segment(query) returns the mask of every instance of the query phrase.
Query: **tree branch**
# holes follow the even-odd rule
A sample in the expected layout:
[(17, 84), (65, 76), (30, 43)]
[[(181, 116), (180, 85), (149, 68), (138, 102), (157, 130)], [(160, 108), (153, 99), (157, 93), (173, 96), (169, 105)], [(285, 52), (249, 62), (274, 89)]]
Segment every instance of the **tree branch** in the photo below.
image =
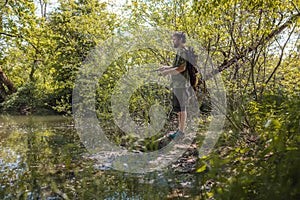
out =
[(268, 84), (271, 80), (275, 73), (278, 69), (282, 62), (282, 59), (284, 55), (284, 51), (286, 47), (289, 40), (290, 40), (291, 36), (293, 33), (296, 27), (297, 26), (294, 26), (292, 31), (290, 33), (288, 37), (281, 50), (281, 52), (278, 63), (277, 64), (273, 71), (265, 83), (266, 84)]
[(13, 83), (9, 80), (3, 71), (1, 67), (0, 68), (0, 85), (4, 84), (6, 87), (7, 85), (7, 87), (11, 94), (12, 93), (16, 92), (16, 90)]
[(21, 35), (13, 35), (8, 33), (0, 32), (0, 35), (4, 35), (5, 36), (19, 38), (23, 39), (28, 42), (28, 44), (32, 46), (36, 51), (37, 53), (41, 53), (39, 49), (31, 42)]
[(270, 34), (263, 38), (255, 45), (250, 46), (243, 51), (242, 50), (241, 54), (237, 55), (229, 60), (218, 66), (218, 68), (212, 71), (211, 74), (205, 75), (205, 77), (204, 77), (206, 80), (211, 78), (215, 75), (225, 70), (243, 58), (251, 52), (258, 49), (258, 47), (265, 45), (268, 42), (276, 36), (278, 35), (284, 30), (291, 25), (294, 21), (300, 17), (300, 13), (298, 13), (294, 15), (289, 19), (282, 25), (277, 28), (278, 29), (273, 30)]
[(2, 35), (10, 37), (18, 37), (20, 36), (10, 34), (8, 33), (0, 32), (0, 35)]

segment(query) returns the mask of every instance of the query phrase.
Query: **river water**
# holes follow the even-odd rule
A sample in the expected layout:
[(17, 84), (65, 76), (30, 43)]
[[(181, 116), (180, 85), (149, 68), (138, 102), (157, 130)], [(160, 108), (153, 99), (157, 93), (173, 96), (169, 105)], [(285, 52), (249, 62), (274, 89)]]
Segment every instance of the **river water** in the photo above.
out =
[(101, 167), (97, 160), (89, 159), (89, 153), (82, 144), (74, 126), (73, 119), (59, 116), (0, 116), (0, 199), (24, 199), (28, 200), (41, 199), (51, 200), (62, 199), (82, 199), (86, 200), (93, 199), (132, 199), (136, 200), (143, 199), (199, 199), (201, 191), (201, 175), (193, 173), (181, 173), (166, 169), (145, 174), (132, 174)]

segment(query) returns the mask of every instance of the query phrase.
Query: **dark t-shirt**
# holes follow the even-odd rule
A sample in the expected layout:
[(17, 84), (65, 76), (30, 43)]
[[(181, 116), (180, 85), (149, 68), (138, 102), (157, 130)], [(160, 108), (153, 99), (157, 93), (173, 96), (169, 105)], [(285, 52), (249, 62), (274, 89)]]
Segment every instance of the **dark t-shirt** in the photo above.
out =
[[(172, 88), (187, 88), (190, 86), (189, 79), (188, 71), (187, 66), (186, 69), (182, 72), (176, 75), (172, 75)], [(177, 67), (186, 66), (187, 55), (185, 49), (182, 48), (178, 50), (172, 67), (174, 68)]]

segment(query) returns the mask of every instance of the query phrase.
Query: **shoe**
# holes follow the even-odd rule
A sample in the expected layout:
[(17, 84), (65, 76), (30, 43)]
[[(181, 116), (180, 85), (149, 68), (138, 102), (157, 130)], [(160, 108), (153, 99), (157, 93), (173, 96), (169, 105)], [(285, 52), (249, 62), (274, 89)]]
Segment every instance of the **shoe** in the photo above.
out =
[(174, 139), (175, 137), (179, 135), (183, 135), (183, 131), (182, 133), (179, 129), (177, 131), (173, 133), (168, 136), (170, 139)]

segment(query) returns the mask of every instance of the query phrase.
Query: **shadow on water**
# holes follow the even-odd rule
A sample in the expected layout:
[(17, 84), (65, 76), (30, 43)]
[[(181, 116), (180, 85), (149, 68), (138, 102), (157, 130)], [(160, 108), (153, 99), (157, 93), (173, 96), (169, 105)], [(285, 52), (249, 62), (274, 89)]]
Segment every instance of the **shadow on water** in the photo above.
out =
[(55, 116), (39, 117), (14, 117), (0, 116), (0, 199), (44, 199), (48, 200), (65, 199), (170, 199), (174, 198), (185, 199), (195, 198), (200, 189), (198, 184), (200, 177), (194, 174), (180, 174), (167, 170), (143, 175), (139, 174), (129, 174), (122, 172), (111, 170), (101, 170), (95, 167), (96, 162), (90, 159), (86, 159), (84, 155), (88, 153), (82, 145), (73, 125), (72, 119), (68, 118)]

